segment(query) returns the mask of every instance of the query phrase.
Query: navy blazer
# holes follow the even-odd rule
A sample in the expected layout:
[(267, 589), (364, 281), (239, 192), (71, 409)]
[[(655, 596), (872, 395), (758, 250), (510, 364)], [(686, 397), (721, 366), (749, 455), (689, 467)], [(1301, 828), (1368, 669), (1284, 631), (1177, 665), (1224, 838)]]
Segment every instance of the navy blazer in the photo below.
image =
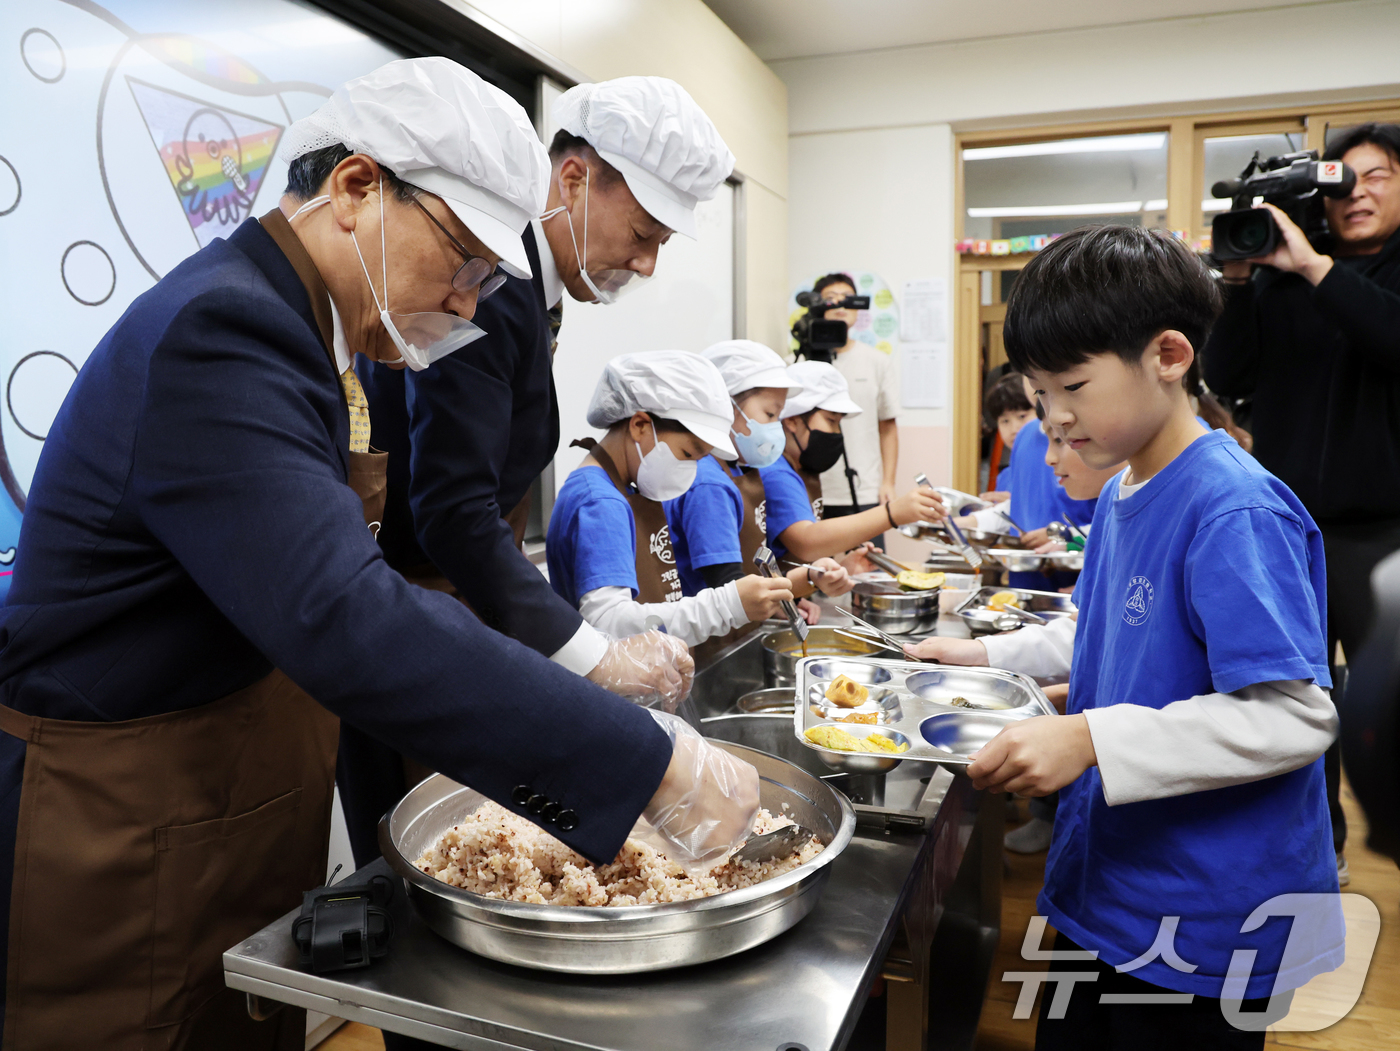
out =
[[(255, 219), (189, 258), (133, 303), (86, 361), (51, 429), (29, 492), (13, 582), (0, 617), (0, 701), (22, 712), (58, 719), (122, 720), (198, 706), (255, 682), (275, 666), (347, 723), (523, 814), (511, 794), (522, 784), (577, 812), (577, 828), (549, 831), (595, 862), (611, 861), (660, 781), (672, 753), (666, 735), (644, 711), (486, 627), (453, 598), (410, 585), (386, 563), (363, 521), (360, 501), (346, 484), (348, 418), (343, 394), (302, 285), (288, 260)], [(0, 733), (0, 800), (18, 796), (24, 743)], [(0, 855), (0, 880), (8, 881), (13, 867)], [(0, 886), (0, 911), (9, 903), (8, 889)]]
[(488, 625), (549, 656), (573, 638), (583, 620), (576, 609), (557, 596), (538, 569), (520, 553), (503, 515), (517, 505), (555, 454), (560, 437), (544, 289), (534, 231), (529, 228), (522, 239), (534, 275), (530, 280), (511, 278), (478, 309), (473, 321), (488, 333), (421, 372), (397, 371), (361, 358), (357, 366), (369, 403), (373, 446), (389, 454), (386, 508), (379, 542), (390, 565), (403, 570), (431, 561)]

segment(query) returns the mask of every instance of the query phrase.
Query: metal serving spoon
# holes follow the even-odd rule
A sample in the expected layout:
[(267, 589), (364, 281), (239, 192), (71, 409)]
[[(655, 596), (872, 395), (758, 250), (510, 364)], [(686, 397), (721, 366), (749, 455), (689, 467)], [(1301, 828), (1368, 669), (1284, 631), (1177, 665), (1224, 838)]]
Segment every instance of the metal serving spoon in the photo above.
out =
[(759, 863), (780, 859), (792, 854), (799, 846), (816, 835), (810, 830), (798, 824), (780, 828), (770, 832), (752, 836), (731, 855), (730, 861), (739, 861)]

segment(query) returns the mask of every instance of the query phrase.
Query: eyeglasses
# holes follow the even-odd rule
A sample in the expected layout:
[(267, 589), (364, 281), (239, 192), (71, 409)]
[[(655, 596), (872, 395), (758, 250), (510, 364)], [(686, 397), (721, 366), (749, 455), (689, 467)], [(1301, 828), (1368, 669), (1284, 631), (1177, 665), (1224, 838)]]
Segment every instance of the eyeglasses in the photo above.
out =
[(465, 259), (454, 275), (451, 284), (455, 291), (465, 294), (477, 289), (477, 303), (486, 299), (501, 287), (507, 278), (505, 274), (493, 274), (494, 266), (485, 258), (474, 255), (452, 235), (440, 221), (414, 196), (411, 200), (443, 233)]

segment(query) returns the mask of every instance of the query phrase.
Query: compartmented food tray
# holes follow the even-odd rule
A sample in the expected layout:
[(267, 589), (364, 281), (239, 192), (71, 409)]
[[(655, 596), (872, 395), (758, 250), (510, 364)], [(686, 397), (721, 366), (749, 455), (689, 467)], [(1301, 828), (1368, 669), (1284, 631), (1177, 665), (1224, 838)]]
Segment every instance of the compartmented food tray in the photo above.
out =
[[(833, 769), (854, 773), (883, 773), (908, 760), (962, 766), (1003, 727), (1024, 718), (1055, 713), (1040, 687), (1029, 677), (1002, 670), (869, 658), (814, 657), (798, 661), (794, 734)], [(829, 725), (860, 739), (875, 734), (904, 751), (848, 751), (820, 746), (807, 737), (808, 730)], [(841, 674), (863, 685), (869, 695), (856, 707), (843, 707), (826, 699), (827, 688)], [(844, 721), (854, 714), (856, 721)]]

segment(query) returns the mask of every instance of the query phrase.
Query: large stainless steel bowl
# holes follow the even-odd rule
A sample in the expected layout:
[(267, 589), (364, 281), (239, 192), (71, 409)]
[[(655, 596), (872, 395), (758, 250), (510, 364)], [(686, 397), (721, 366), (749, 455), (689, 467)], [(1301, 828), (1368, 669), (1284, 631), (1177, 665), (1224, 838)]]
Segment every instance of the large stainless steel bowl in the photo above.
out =
[(856, 819), (847, 797), (783, 759), (738, 744), (714, 742), (759, 769), (761, 804), (776, 814), (784, 814), (817, 833), (827, 846), (821, 854), (794, 870), (755, 886), (689, 902), (609, 908), (538, 905), (493, 899), (441, 883), (412, 864), (445, 831), (474, 811), (485, 797), (437, 773), (421, 783), (381, 820), (378, 839), (385, 859), (406, 884), (410, 902), (430, 928), (464, 949), (502, 962), (535, 969), (573, 973), (622, 974), (686, 966), (722, 958), (760, 945), (795, 925), (815, 907), (829, 874), (829, 867), (851, 841)]
[(938, 588), (923, 590), (905, 590), (895, 581), (887, 577), (883, 579), (863, 580), (855, 584), (851, 594), (851, 605), (855, 613), (878, 628), (895, 633), (906, 633), (928, 628), (935, 622), (939, 613)]
[[(788, 628), (773, 632), (762, 640), (765, 687), (795, 686), (797, 662), (804, 657), (801, 644), (792, 630)], [(888, 656), (895, 655), (882, 643), (872, 641), (864, 642), (845, 634), (838, 634), (835, 627), (814, 627), (809, 630), (807, 656), (851, 657), (881, 654)], [(857, 627), (848, 623), (840, 630), (848, 632)]]

